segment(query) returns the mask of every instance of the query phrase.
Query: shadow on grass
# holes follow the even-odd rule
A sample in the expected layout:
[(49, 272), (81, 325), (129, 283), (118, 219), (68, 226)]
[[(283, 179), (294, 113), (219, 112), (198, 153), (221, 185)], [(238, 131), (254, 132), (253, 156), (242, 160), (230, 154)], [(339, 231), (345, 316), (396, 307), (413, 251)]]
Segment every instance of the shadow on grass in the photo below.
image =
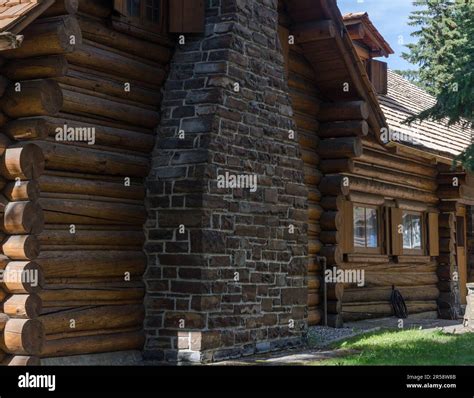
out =
[(401, 331), (381, 331), (370, 334), (358, 336), (346, 341), (334, 344), (330, 348), (342, 348), (359, 350), (361, 354), (315, 362), (311, 365), (474, 365), (474, 333), (456, 334), (449, 334), (438, 331), (426, 331), (414, 329)]

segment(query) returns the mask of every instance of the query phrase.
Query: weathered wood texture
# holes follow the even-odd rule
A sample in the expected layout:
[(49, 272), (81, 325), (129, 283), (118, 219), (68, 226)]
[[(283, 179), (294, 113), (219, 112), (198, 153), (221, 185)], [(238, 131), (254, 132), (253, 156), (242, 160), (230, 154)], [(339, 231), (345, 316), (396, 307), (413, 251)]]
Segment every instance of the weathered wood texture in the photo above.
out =
[[(19, 141), (16, 136), (9, 133), (10, 128), (5, 128), (0, 135), (0, 189), (1, 241), (0, 268), (4, 273), (0, 286), (0, 362), (5, 365), (31, 365), (38, 364), (40, 354), (45, 341), (44, 329), (38, 318), (42, 310), (42, 301), (38, 293), (44, 284), (44, 278), (41, 268), (34, 261), (40, 253), (40, 246), (37, 237), (44, 227), (44, 216), (42, 207), (38, 204), (39, 194), (38, 178), (44, 173), (45, 161), (41, 148), (32, 142), (27, 132)], [(57, 83), (42, 76), (29, 76), (24, 80), (2, 68), (0, 83), (2, 125), (10, 125), (16, 132), (23, 129), (17, 122), (18, 118), (53, 114), (57, 113), (62, 105), (62, 93)], [(50, 54), (52, 50), (63, 46), (65, 51), (70, 49), (63, 40), (65, 32), (77, 32), (75, 23), (69, 19), (53, 18), (46, 24), (40, 22), (26, 29), (24, 34), (26, 39), (21, 47), (3, 52), (6, 58), (13, 59), (18, 55), (18, 63), (27, 62), (28, 54), (35, 55)]]
[(295, 118), (299, 142), (302, 149), (302, 157), (304, 164), (305, 182), (309, 190), (308, 203), (308, 232), (309, 238), (308, 251), (310, 255), (307, 279), (308, 283), (308, 325), (316, 325), (322, 321), (322, 312), (320, 282), (320, 270), (316, 258), (321, 250), (322, 244), (318, 238), (320, 229), (320, 218), (323, 211), (319, 204), (320, 196), (318, 189), (322, 176), (319, 170), (320, 156), (317, 151), (319, 139), (318, 134), (319, 127), (318, 116), (320, 103), (319, 94), (314, 83), (311, 68), (306, 62), (303, 57), (299, 57), (295, 50), (294, 46), (290, 46), (290, 58), (296, 60), (288, 64), (288, 82)]
[[(338, 266), (348, 270), (365, 270), (365, 285), (359, 288), (354, 284), (345, 286), (342, 302), (342, 316), (344, 321), (390, 316), (393, 312), (390, 303), (391, 286), (399, 290), (406, 301), (409, 314), (424, 312), (429, 313), (437, 310), (436, 301), (440, 293), (437, 258), (428, 256), (409, 256), (399, 252), (400, 256), (394, 258), (387, 255), (385, 251), (393, 231), (385, 228), (381, 233), (385, 243), (382, 253), (377, 255), (352, 253)], [(403, 209), (426, 212), (428, 207), (435, 208), (439, 201), (436, 191), (438, 186), (436, 178), (437, 174), (436, 166), (420, 158), (411, 158), (393, 153), (377, 144), (370, 135), (363, 139), (363, 154), (354, 161), (354, 167), (343, 174), (349, 178), (349, 195), (346, 197), (354, 203), (382, 206), (387, 202)], [(389, 221), (386, 215), (379, 213), (379, 217), (384, 217), (385, 226)], [(425, 224), (424, 237), (427, 241), (427, 228)], [(449, 247), (448, 242), (443, 242), (441, 247)], [(444, 218), (440, 217), (440, 222), (444, 222)]]
[(1, 268), (18, 272), (38, 272), (38, 285), (6, 279), (0, 289), (0, 301), (5, 318), (0, 349), (9, 356), (2, 358), (4, 364), (36, 364), (38, 356), (57, 356), (139, 349), (143, 345), (144, 287), (141, 281), (147, 263), (141, 248), (144, 243), (143, 224), (145, 220), (144, 179), (149, 173), (149, 157), (154, 145), (154, 128), (158, 125), (162, 88), (173, 49), (165, 37), (161, 42), (146, 40), (114, 29), (109, 18), (112, 13), (113, 1), (63, 0), (57, 2), (24, 31), (24, 42), (20, 48), (3, 52), (7, 61), (1, 66), (2, 80), (0, 90), (4, 94), (1, 103), (5, 135), (0, 136), (0, 208), (3, 235)]

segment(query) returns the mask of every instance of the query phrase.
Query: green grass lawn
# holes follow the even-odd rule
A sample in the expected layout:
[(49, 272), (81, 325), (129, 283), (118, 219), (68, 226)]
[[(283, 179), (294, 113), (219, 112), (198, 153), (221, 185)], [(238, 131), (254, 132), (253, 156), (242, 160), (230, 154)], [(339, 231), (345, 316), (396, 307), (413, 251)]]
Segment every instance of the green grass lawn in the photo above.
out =
[(425, 331), (417, 329), (399, 331), (387, 330), (355, 337), (343, 342), (335, 343), (331, 348), (349, 349), (361, 351), (358, 354), (311, 363), (311, 365), (474, 365), (474, 333), (468, 333), (455, 335), (444, 333), (440, 331)]

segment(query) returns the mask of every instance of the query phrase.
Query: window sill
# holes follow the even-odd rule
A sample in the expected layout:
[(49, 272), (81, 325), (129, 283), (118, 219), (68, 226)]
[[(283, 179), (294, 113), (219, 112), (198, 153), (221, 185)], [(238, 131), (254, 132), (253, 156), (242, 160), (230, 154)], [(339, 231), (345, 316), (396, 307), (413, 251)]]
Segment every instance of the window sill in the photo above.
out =
[(353, 253), (351, 254), (347, 254), (347, 262), (351, 262), (358, 263), (362, 262), (369, 263), (387, 263), (391, 260), (389, 256), (385, 254), (371, 253)]
[(432, 257), (428, 256), (419, 254), (417, 255), (413, 254), (411, 255), (402, 255), (396, 256), (397, 262), (400, 263), (411, 263), (409, 262), (423, 263), (430, 262)]

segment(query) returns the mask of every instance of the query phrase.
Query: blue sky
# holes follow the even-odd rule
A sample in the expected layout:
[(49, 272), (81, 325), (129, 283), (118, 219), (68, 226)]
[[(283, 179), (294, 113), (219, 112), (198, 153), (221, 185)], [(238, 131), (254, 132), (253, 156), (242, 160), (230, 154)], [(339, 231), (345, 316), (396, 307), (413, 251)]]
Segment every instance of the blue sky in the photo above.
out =
[(404, 45), (414, 41), (416, 39), (409, 35), (415, 29), (407, 25), (409, 15), (414, 8), (412, 4), (412, 0), (338, 0), (338, 5), (342, 14), (350, 12), (368, 12), (370, 18), (372, 22), (392, 48), (396, 52), (387, 59), (379, 58), (388, 63), (390, 69), (417, 69), (417, 67), (409, 63), (401, 58), (401, 53), (406, 50)]

